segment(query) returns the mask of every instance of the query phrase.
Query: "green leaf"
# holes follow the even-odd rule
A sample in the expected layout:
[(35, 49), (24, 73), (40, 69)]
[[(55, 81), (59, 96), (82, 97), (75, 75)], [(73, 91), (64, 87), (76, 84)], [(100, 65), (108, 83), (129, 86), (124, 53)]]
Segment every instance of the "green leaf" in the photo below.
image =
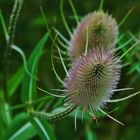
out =
[(11, 140), (25, 140), (31, 138), (33, 135), (34, 137), (35, 131), (33, 127), (30, 122), (28, 122), (25, 124), (18, 130), (8, 139)]
[(9, 81), (8, 88), (9, 92), (8, 90), (9, 96), (12, 96), (15, 92), (17, 88), (21, 82), (23, 78), (24, 74), (24, 70), (23, 67), (19, 69), (13, 76)]
[(4, 33), (6, 41), (7, 41), (9, 37), (6, 25), (1, 11), (0, 9), (0, 19)]
[(11, 117), (9, 109), (9, 103), (8, 105), (5, 101), (4, 103), (3, 93), (4, 94), (2, 89), (0, 89), (0, 135), (1, 137), (2, 133), (4, 133), (5, 126), (6, 128), (11, 122)]
[(0, 87), (0, 102), (2, 102), (4, 93), (2, 89)]
[(96, 140), (96, 136), (94, 132), (88, 127), (90, 126), (87, 126), (86, 131), (86, 140)]
[(134, 8), (133, 6), (126, 14), (120, 22), (118, 26), (120, 27), (127, 19), (132, 12)]
[(26, 57), (23, 51), (22, 50), (22, 49), (15, 45), (11, 45), (11, 48), (15, 51), (22, 57), (23, 61), (24, 68), (26, 72), (30, 77), (31, 75), (27, 67), (27, 64)]
[(31, 101), (35, 99), (36, 97), (36, 81), (35, 77), (37, 77), (37, 70), (40, 57), (43, 52), (43, 48), (49, 36), (49, 32), (47, 32), (41, 39), (38, 44), (37, 44), (30, 57), (27, 63), (27, 66), (29, 70), (30, 71), (32, 76), (29, 76), (26, 72), (23, 79), (22, 89), (22, 93), (21, 97), (24, 102), (29, 101)]
[(70, 36), (72, 35), (72, 34), (66, 20), (64, 15), (63, 6), (63, 0), (61, 0), (60, 7), (60, 12), (62, 19), (64, 25), (66, 29)]
[(77, 14), (76, 9), (73, 4), (72, 0), (69, 0), (70, 5), (73, 12), (74, 16), (75, 19), (77, 24), (79, 23), (79, 17), (78, 19), (79, 16)]
[(3, 101), (1, 101), (0, 104), (0, 115), (1, 125), (6, 126), (8, 126), (11, 122), (11, 118), (9, 110), (9, 105)]
[(26, 140), (31, 138), (36, 135), (36, 132), (34, 128), (30, 122), (29, 121), (28, 122), (29, 118), (28, 114), (24, 113), (22, 113), (20, 114), (15, 117), (10, 125), (5, 131), (4, 135), (2, 136), (2, 140)]
[(37, 132), (42, 139), (43, 140), (56, 140), (56, 139), (54, 135), (53, 130), (51, 126), (46, 120), (38, 118), (34, 117), (36, 118), (33, 118), (32, 123), (34, 126)]

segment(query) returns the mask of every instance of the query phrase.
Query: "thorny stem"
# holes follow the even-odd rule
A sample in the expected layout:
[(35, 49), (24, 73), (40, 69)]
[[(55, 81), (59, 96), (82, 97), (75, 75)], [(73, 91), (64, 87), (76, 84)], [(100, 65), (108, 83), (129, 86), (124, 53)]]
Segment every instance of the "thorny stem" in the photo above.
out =
[(55, 113), (56, 112), (47, 113), (35, 111), (31, 112), (31, 114), (42, 118), (46, 119), (50, 121), (53, 121), (61, 119), (65, 117), (73, 111), (76, 107), (77, 106), (68, 106), (66, 107), (62, 107), (64, 108), (60, 110)]
[(3, 77), (4, 75), (3, 80), (4, 83), (3, 86), (4, 84), (3, 88), (4, 92), (5, 100), (8, 100), (8, 77), (9, 65), (10, 61), (9, 63), (10, 60), (9, 59), (11, 51), (11, 46), (12, 46), (14, 42), (15, 32), (17, 20), (19, 16), (19, 12), (20, 13), (23, 2), (23, 0), (15, 0), (15, 2), (13, 8), (12, 13), (10, 17), (9, 25), (8, 30), (8, 35), (9, 35), (6, 41), (6, 47), (4, 55), (3, 64)]

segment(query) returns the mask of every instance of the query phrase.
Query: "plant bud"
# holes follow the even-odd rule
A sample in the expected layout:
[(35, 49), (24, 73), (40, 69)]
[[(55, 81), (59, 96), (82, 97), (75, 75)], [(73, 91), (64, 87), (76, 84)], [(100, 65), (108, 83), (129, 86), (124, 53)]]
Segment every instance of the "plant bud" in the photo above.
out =
[(109, 49), (115, 46), (115, 41), (117, 37), (118, 33), (118, 29), (117, 25), (116, 20), (106, 13), (105, 13), (102, 11), (96, 11), (92, 13), (91, 13), (84, 17), (82, 21), (79, 23), (72, 36), (70, 42), (69, 51), (70, 55), (72, 58), (76, 58), (80, 56), (85, 50), (86, 43), (88, 46), (88, 48), (94, 47), (95, 48), (99, 47), (100, 48), (104, 47)]

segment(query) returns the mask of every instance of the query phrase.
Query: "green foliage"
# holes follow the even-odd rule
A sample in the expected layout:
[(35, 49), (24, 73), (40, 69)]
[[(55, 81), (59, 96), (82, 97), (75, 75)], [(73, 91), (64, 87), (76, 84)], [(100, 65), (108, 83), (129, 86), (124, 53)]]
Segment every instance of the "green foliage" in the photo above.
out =
[(36, 45), (34, 50), (31, 55), (27, 63), (27, 66), (29, 70), (31, 73), (31, 75), (30, 75), (26, 73), (25, 74), (23, 79), (22, 90), (21, 99), (24, 101), (22, 102), (27, 102), (28, 100), (31, 104), (32, 100), (36, 99), (36, 83), (37, 71), (39, 59), (43, 52), (43, 48), (48, 38), (49, 33), (47, 32), (42, 38), (38, 44)]
[(39, 119), (35, 117), (35, 118), (32, 119), (32, 123), (36, 130), (38, 134), (41, 138), (43, 140), (47, 140), (45, 139), (50, 140), (55, 140), (55, 136), (54, 136), (52, 127), (51, 126), (47, 121), (43, 119)]
[(29, 117), (28, 115), (24, 113), (21, 113), (19, 114), (13, 118), (12, 122), (9, 126), (5, 131), (4, 136), (3, 134), (2, 140), (10, 139), (11, 140), (24, 140), (32, 138), (35, 134), (36, 136), (36, 132), (35, 129), (32, 125), (30, 121), (29, 123)]
[[(68, 64), (69, 60), (67, 60), (67, 49), (70, 36), (78, 23), (84, 15), (98, 8), (98, 6), (100, 10), (104, 9), (113, 15), (116, 19), (120, 28), (120, 33), (117, 42), (117, 46), (115, 49), (122, 58), (122, 70), (121, 79), (118, 88), (130, 87), (134, 87), (136, 92), (140, 90), (139, 86), (140, 80), (140, 46), (138, 42), (140, 38), (139, 33), (139, 25), (138, 10), (140, 10), (139, 4), (139, 0), (129, 1), (125, 2), (120, 0), (118, 1), (110, 1), (100, 2), (96, 0), (82, 1), (77, 0), (72, 2), (72, 0), (66, 1), (48, 1), (46, 6), (46, 0), (34, 1), (24, 1), (24, 8), (22, 5), (22, 1), (15, 0), (15, 11), (11, 12), (12, 17), (9, 14), (14, 1), (6, 0), (1, 0), (0, 3), (2, 9), (0, 9), (0, 64), (0, 74), (0, 140), (26, 140), (30, 139), (47, 140), (65, 139), (70, 140), (116, 140), (120, 139), (131, 140), (139, 140), (140, 138), (139, 132), (140, 126), (140, 111), (139, 94), (136, 98), (120, 103), (114, 104), (109, 104), (106, 110), (106, 114), (102, 112), (94, 112), (95, 118), (92, 119), (90, 115), (80, 110), (77, 114), (77, 133), (74, 129), (74, 124), (75, 112), (72, 112), (67, 119), (60, 120), (55, 122), (51, 122), (39, 117), (31, 115), (31, 112), (35, 110), (49, 113), (55, 108), (55, 112), (61, 111), (62, 107), (60, 107), (63, 101), (61, 98), (57, 99), (38, 90), (40, 86), (44, 89), (53, 88), (48, 86), (50, 85), (57, 90), (46, 90), (50, 93), (62, 96), (60, 95), (65, 91), (57, 89), (62, 87), (64, 75), (67, 73)], [(7, 88), (3, 79), (5, 74), (3, 62), (5, 59), (4, 54), (8, 46), (9, 48), (7, 53), (8, 55), (8, 62), (7, 64), (9, 68), (7, 75)], [(110, 120), (104, 118), (108, 115), (113, 115), (126, 125), (123, 127)], [(122, 94), (116, 93), (114, 98), (121, 98), (135, 92), (127, 91), (122, 91)], [(136, 8), (131, 8), (130, 5), (134, 5)], [(41, 12), (38, 8), (42, 5)], [(20, 14), (21, 6), (23, 9)], [(13, 53), (15, 51), (20, 55)], [(9, 19), (11, 22), (8, 26)], [(53, 37), (54, 34), (58, 36)], [(11, 39), (10, 43), (7, 42)], [(60, 8), (58, 13), (58, 7)], [(53, 49), (51, 47), (53, 43)]]
[(9, 92), (8, 90), (9, 96), (15, 96), (13, 95), (17, 92), (16, 91), (22, 80), (24, 75), (24, 71), (23, 67), (19, 69), (13, 76), (9, 81), (8, 88)]

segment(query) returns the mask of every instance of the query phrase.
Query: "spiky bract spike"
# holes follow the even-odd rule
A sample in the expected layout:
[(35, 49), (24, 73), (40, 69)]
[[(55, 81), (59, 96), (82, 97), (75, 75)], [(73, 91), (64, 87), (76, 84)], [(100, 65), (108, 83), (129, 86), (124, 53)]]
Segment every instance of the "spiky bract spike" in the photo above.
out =
[(113, 56), (111, 52), (105, 49), (100, 49), (94, 48), (85, 55), (81, 55), (74, 63), (71, 70), (69, 72), (69, 77), (66, 78), (65, 83), (65, 87), (67, 91), (67, 97), (64, 102), (68, 104), (77, 105), (75, 106), (81, 107), (85, 110), (88, 110), (90, 106), (96, 109), (99, 107), (101, 107), (106, 103), (105, 100), (109, 99), (113, 93), (113, 89), (115, 89), (117, 85), (118, 81), (120, 77), (120, 60), (116, 57)]
[(116, 38), (117, 40), (118, 31), (118, 27), (115, 19), (110, 16), (109, 14), (105, 13), (102, 11), (96, 11), (94, 12), (89, 14), (83, 18), (83, 19), (78, 25), (76, 29), (73, 34), (69, 44), (70, 45), (69, 50), (70, 55), (72, 58), (76, 58), (80, 56), (85, 50), (85, 46), (87, 41), (87, 33), (88, 35), (88, 47), (91, 48), (91, 47), (98, 48), (96, 47), (102, 48), (100, 47), (110, 48), (115, 46)]

